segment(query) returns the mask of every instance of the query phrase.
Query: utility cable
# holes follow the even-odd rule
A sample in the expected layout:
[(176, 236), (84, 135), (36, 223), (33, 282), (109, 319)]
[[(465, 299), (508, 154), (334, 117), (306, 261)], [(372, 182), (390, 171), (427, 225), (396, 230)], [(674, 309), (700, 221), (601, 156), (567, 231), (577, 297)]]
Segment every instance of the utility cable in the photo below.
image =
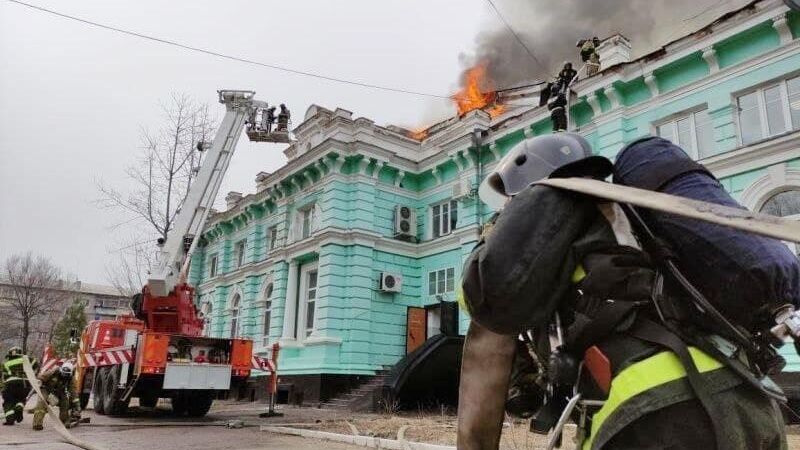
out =
[(520, 45), (525, 49), (528, 54), (539, 66), (543, 70), (547, 70), (545, 67), (523, 41), (506, 20), (492, 0), (486, 0), (492, 7), (499, 18), (504, 24)]
[(426, 97), (449, 99), (452, 97), (400, 88), (350, 80), (307, 71), (300, 70), (278, 65), (226, 54), (166, 39), (148, 35), (100, 23), (70, 15), (18, 0), (7, 0), (7, 1), (42, 12), (96, 27), (180, 48), (187, 50), (247, 64), (259, 66), (303, 76), (322, 79), (327, 81), (373, 89)]

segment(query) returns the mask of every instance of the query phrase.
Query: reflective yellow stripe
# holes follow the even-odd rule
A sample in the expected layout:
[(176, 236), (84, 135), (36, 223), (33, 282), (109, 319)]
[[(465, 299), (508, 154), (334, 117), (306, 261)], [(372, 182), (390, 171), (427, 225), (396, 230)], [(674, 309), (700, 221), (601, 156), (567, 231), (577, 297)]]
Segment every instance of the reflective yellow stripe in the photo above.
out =
[(583, 280), (582, 279), (586, 277), (586, 273), (585, 270), (582, 265), (579, 264), (575, 269), (572, 276), (571, 280), (573, 284), (576, 284)]
[[(583, 444), (583, 450), (591, 449), (594, 438), (605, 421), (621, 404), (635, 396), (663, 384), (685, 377), (686, 371), (675, 354), (666, 350), (623, 369), (612, 381), (608, 398), (601, 409), (592, 418), (591, 432)], [(724, 367), (721, 363), (694, 347), (689, 347), (689, 351), (700, 373), (708, 372)]]
[(459, 306), (465, 313), (470, 314), (470, 313), (463, 290), (462, 286), (459, 284), (456, 290), (456, 300)]

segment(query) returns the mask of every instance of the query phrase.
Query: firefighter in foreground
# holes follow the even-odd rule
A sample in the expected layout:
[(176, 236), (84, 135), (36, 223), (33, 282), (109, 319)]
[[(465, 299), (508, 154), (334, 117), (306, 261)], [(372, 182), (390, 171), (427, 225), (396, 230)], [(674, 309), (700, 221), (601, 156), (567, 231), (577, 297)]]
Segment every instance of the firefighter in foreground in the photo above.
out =
[[(583, 449), (786, 449), (784, 422), (774, 398), (776, 389), (766, 377), (756, 377), (741, 370), (743, 365), (710, 349), (704, 352), (695, 346), (710, 332), (701, 328), (703, 318), (690, 325), (681, 304), (670, 300), (685, 295), (661, 277), (649, 254), (643, 250), (621, 205), (530, 183), (549, 177), (590, 177), (603, 180), (613, 171), (610, 161), (592, 154), (589, 144), (578, 134), (562, 133), (524, 140), (506, 155), (481, 188), (481, 199), (500, 212), (465, 264), (459, 300), (472, 316), (463, 353), (458, 419), (458, 448), (462, 450), (498, 449), (504, 413), (532, 418), (531, 430), (546, 433), (553, 428), (575, 391), (584, 398), (605, 401), (575, 409), (572, 418), (578, 425), (578, 439)], [(661, 138), (648, 138), (630, 144), (626, 150), (640, 154), (661, 154), (676, 158), (686, 173), (707, 175), (677, 147)], [(797, 303), (800, 298), (797, 262), (788, 261), (785, 282), (779, 293), (765, 292), (761, 299)], [(721, 348), (731, 344), (717, 335)]]
[(59, 407), (59, 416), (62, 423), (68, 428), (75, 427), (80, 421), (80, 404), (78, 396), (73, 388), (72, 378), (74, 373), (74, 364), (68, 360), (60, 366), (56, 365), (39, 375), (38, 378), (41, 382), (41, 389), (45, 398), (39, 398), (33, 415), (33, 430), (39, 431), (43, 429), (43, 423), (47, 410), (47, 402)]
[(23, 421), (23, 412), (25, 400), (30, 389), (23, 370), (23, 359), (24, 355), (21, 348), (16, 346), (9, 349), (2, 367), (2, 394), (4, 414), (4, 425), (11, 425)]

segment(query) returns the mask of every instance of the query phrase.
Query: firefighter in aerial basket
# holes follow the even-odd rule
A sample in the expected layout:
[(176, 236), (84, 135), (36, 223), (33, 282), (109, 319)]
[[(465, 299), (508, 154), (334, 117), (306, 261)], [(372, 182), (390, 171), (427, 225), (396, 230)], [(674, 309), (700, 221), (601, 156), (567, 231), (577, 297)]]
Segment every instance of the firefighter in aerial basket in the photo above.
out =
[[(787, 448), (783, 419), (775, 398), (781, 398), (780, 389), (761, 374), (751, 373), (732, 343), (718, 335), (713, 322), (687, 307), (686, 294), (663, 276), (655, 257), (640, 244), (641, 238), (620, 204), (532, 183), (548, 178), (585, 177), (603, 180), (614, 170), (609, 160), (592, 154), (588, 141), (574, 133), (560, 133), (527, 139), (511, 149), (481, 186), (480, 198), (499, 213), (466, 262), (458, 298), (471, 317), (462, 360), (458, 418), (458, 448), (462, 450), (497, 450), (505, 414), (531, 419), (531, 430), (560, 439), (555, 431), (568, 419), (578, 424), (577, 440), (581, 449), (781, 449)], [(632, 142), (620, 155), (667, 155), (661, 172), (668, 180), (686, 174), (716, 181), (674, 144), (657, 137)], [(784, 264), (784, 281), (774, 295), (776, 301), (797, 303), (800, 298), (797, 258)], [(785, 255), (774, 243), (761, 248), (771, 250), (779, 260)], [(774, 294), (765, 290), (759, 301)], [(754, 285), (753, 278), (741, 277)]]

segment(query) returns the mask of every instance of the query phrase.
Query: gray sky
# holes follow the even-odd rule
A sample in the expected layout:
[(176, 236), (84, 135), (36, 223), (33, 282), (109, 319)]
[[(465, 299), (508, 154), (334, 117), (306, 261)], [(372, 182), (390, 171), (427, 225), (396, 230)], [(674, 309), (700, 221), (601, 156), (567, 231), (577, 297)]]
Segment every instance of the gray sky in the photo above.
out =
[[(99, 29), (0, 1), (0, 236), (0, 259), (27, 250), (48, 256), (66, 271), (87, 282), (105, 282), (105, 267), (117, 257), (114, 251), (137, 224), (111, 229), (129, 216), (96, 207), (97, 180), (125, 189), (124, 170), (139, 152), (139, 128), (159, 126), (159, 102), (173, 92), (188, 93), (201, 102), (210, 103), (220, 119), (224, 111), (216, 102), (217, 88), (253, 89), (261, 100), (289, 105), (297, 125), (309, 104), (345, 108), (379, 123), (413, 127), (428, 124), (453, 112), (449, 101), (347, 86), (224, 60)], [(189, 2), (81, 0), (77, 1), (29, 0), (34, 4), (91, 20), (237, 56), (348, 79), (446, 95), (455, 90), (461, 68), (459, 55), (472, 53), (479, 32), (500, 27), (497, 17), (484, 0), (342, 0)], [(219, 194), (234, 190), (246, 193), (253, 192), (258, 171), (274, 171), (285, 162), (281, 146), (252, 144), (243, 138)], [(525, 27), (512, 14), (507, 19), (518, 28)]]

